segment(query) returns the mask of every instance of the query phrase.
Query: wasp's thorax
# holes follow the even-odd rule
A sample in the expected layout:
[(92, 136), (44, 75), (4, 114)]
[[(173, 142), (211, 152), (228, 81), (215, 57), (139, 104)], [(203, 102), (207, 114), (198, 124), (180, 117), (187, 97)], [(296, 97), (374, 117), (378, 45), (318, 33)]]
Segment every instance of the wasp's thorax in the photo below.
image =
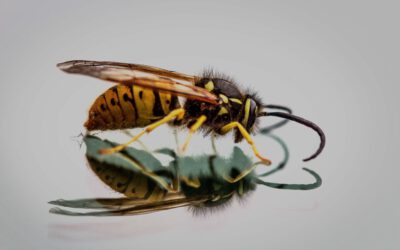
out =
[[(206, 115), (207, 119), (204, 125), (206, 133), (212, 132), (220, 133), (219, 129), (231, 122), (240, 122), (248, 132), (252, 131), (257, 119), (257, 114), (259, 111), (260, 102), (252, 95), (244, 94), (232, 80), (223, 76), (207, 76), (207, 75), (195, 83), (196, 86), (204, 88), (220, 98), (220, 103), (218, 106), (198, 101), (188, 100), (185, 105), (186, 115), (187, 119), (192, 120), (188, 124), (190, 127), (199, 115)], [(241, 141), (243, 137), (239, 131), (236, 131), (235, 136), (235, 142)]]

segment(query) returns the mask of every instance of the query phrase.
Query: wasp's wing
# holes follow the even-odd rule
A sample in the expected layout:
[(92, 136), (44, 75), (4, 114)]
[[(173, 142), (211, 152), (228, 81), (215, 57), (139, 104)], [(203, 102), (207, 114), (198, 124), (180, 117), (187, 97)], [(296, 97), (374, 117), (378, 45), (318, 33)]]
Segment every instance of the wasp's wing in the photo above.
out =
[(187, 81), (194, 84), (196, 77), (189, 75), (156, 67), (138, 64), (133, 64), (116, 62), (102, 61), (73, 60), (61, 63), (57, 65), (61, 70), (71, 73), (85, 74), (97, 77), (95, 73), (104, 68), (109, 69), (116, 69), (129, 70), (131, 74), (138, 74), (139, 72), (157, 75), (158, 76)]
[(68, 200), (61, 199), (48, 202), (50, 204), (65, 207), (71, 208), (84, 209), (120, 209), (125, 208), (154, 203), (156, 201), (164, 201), (182, 199), (186, 197), (181, 193), (169, 193), (161, 199), (156, 200), (149, 198), (132, 198), (128, 197), (116, 198), (96, 198)]
[(193, 205), (198, 205), (210, 199), (209, 197), (195, 197), (189, 198), (183, 197), (185, 198), (180, 198), (168, 200), (164, 200), (155, 202), (148, 203), (135, 205), (119, 209), (91, 212), (75, 212), (67, 210), (62, 209), (57, 207), (50, 209), (50, 213), (66, 215), (73, 216), (112, 216), (133, 215), (137, 215), (150, 213), (160, 211), (176, 208), (188, 206)]
[[(56, 65), (62, 70), (68, 73), (81, 74), (98, 78), (126, 85), (135, 85), (147, 88), (155, 89), (164, 92), (170, 93), (188, 98), (216, 104), (218, 103), (218, 97), (206, 90), (202, 88), (194, 86), (194, 84), (196, 77), (176, 72), (150, 66), (135, 64), (131, 64), (115, 62), (107, 62), (87, 61), (77, 60), (75, 61), (69, 61)], [(187, 84), (178, 81), (178, 80), (187, 82)]]

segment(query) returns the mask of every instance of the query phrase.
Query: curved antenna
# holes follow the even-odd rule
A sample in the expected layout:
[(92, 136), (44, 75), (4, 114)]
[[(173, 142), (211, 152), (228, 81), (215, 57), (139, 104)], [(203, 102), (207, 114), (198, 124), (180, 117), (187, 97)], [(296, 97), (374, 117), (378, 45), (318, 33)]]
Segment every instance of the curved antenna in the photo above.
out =
[(274, 116), (283, 118), (297, 122), (310, 128), (317, 132), (320, 138), (320, 143), (319, 147), (316, 152), (309, 157), (308, 157), (302, 160), (304, 161), (308, 161), (317, 157), (322, 151), (325, 145), (325, 141), (326, 141), (324, 133), (320, 127), (312, 122), (305, 119), (301, 117), (295, 116), (296, 115), (280, 112), (273, 112), (269, 113), (265, 112), (263, 112), (258, 115), (260, 116)]
[(277, 142), (282, 148), (284, 153), (284, 157), (283, 159), (274, 169), (270, 170), (269, 171), (258, 175), (258, 177), (263, 177), (268, 176), (283, 169), (286, 166), (289, 159), (289, 150), (285, 142), (279, 137), (275, 135), (271, 134), (269, 134), (265, 135), (271, 138)]
[[(266, 134), (277, 128), (281, 127), (286, 124), (289, 120), (284, 120), (274, 124), (261, 129), (260, 132), (261, 133)], [(283, 106), (271, 104), (269, 105), (265, 105), (261, 106), (264, 108), (273, 109), (283, 110), (290, 114), (292, 114), (292, 110), (290, 108)], [(259, 116), (263, 116), (265, 112), (261, 112)]]
[(256, 179), (256, 183), (264, 185), (272, 188), (290, 190), (310, 190), (315, 189), (321, 186), (322, 184), (322, 180), (320, 176), (314, 171), (310, 169), (304, 168), (302, 169), (304, 170), (310, 174), (315, 178), (315, 182), (308, 184), (292, 184), (276, 183), (266, 182), (258, 178)]

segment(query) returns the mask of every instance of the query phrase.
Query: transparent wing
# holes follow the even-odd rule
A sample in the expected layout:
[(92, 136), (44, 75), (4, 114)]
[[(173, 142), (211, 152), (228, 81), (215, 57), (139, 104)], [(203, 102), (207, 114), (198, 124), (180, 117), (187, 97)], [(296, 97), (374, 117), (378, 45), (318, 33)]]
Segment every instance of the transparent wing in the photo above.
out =
[[(77, 60), (73, 61), (68, 61), (57, 65), (62, 71), (69, 73), (86, 75), (113, 82), (126, 85), (137, 85), (145, 88), (149, 88), (181, 96), (214, 104), (218, 104), (218, 97), (206, 90), (202, 88), (194, 86), (194, 82), (196, 81), (196, 77), (185, 74), (145, 65), (114, 62), (98, 61), (90, 61)], [(178, 81), (183, 81), (187, 83), (185, 84)]]
[[(137, 215), (150, 213), (160, 211), (181, 207), (193, 205), (197, 205), (210, 199), (209, 197), (196, 197), (188, 198), (184, 197), (182, 198), (173, 199), (147, 203), (143, 203), (139, 202), (138, 204), (129, 206), (122, 206), (121, 208), (102, 211), (86, 212), (76, 212), (55, 207), (50, 209), (50, 213), (66, 215), (73, 216), (112, 216), (133, 215)], [(56, 201), (54, 202), (50, 202), (51, 204), (62, 205)]]

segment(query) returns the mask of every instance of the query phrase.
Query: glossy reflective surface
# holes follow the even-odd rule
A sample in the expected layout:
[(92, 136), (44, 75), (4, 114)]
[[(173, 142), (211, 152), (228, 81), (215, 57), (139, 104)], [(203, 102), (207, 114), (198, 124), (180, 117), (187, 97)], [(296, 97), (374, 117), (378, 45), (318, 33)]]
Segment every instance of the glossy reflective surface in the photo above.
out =
[[(281, 145), (284, 152), (284, 159), (269, 171), (261, 174), (256, 173), (257, 166), (269, 166), (261, 161), (254, 162), (238, 147), (234, 147), (229, 157), (222, 157), (216, 151), (211, 154), (196, 155), (194, 156), (186, 155), (169, 148), (164, 148), (152, 151), (142, 144), (142, 150), (131, 146), (113, 154), (107, 155), (99, 153), (104, 149), (113, 147), (119, 144), (94, 136), (87, 136), (83, 138), (86, 148), (86, 156), (88, 164), (96, 176), (111, 189), (122, 194), (117, 198), (91, 198), (71, 200), (60, 199), (48, 202), (55, 206), (48, 211), (54, 214), (74, 216), (116, 216), (141, 215), (183, 207), (188, 207), (196, 214), (204, 215), (227, 207), (235, 197), (240, 201), (244, 199), (259, 186), (263, 186), (285, 190), (311, 190), (320, 187), (322, 183), (321, 177), (314, 171), (304, 168), (306, 172), (310, 173), (315, 179), (314, 183), (306, 184), (267, 183), (264, 179), (272, 174), (283, 170), (289, 158), (289, 152), (285, 143), (278, 137), (271, 134), (266, 134)], [(165, 164), (161, 163), (158, 159), (159, 154), (169, 156), (170, 160)], [(89, 211), (85, 209), (95, 209), (98, 211)]]

